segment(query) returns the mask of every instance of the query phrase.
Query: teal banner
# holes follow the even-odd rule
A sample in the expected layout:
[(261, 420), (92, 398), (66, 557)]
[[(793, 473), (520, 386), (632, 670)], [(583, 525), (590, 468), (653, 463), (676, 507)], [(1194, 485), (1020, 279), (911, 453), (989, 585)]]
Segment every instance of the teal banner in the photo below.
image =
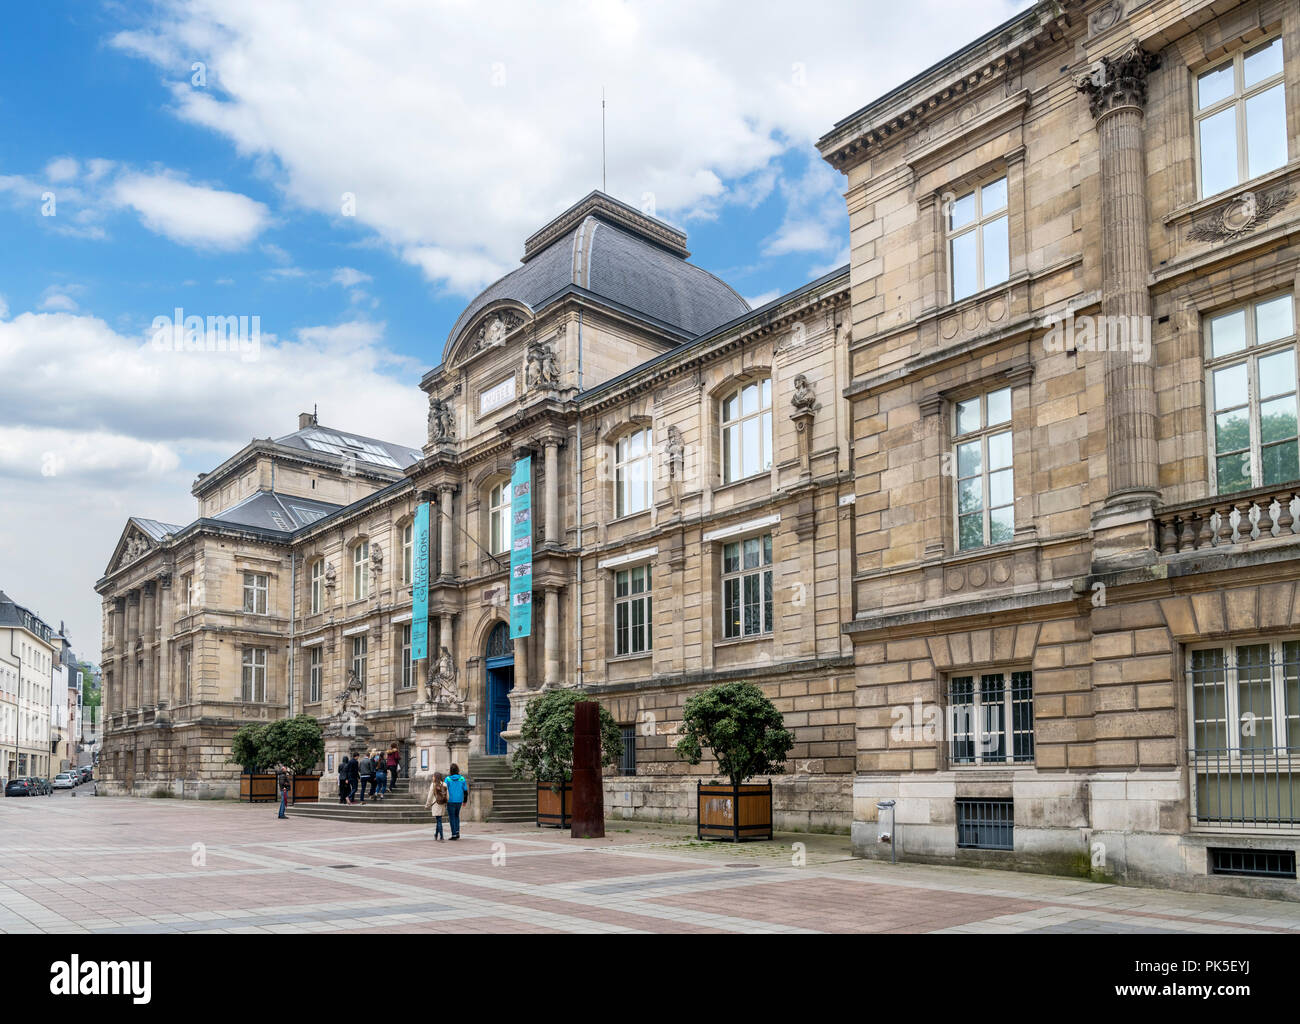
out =
[(533, 535), (531, 507), (531, 456), (516, 460), (511, 482), (511, 535), (512, 539), (510, 563), (510, 635), (512, 639), (530, 636), (532, 621), (532, 549)]
[(412, 570), (413, 600), (411, 638), (411, 658), (413, 662), (426, 659), (428, 655), (428, 611), (430, 528), (430, 506), (428, 502), (417, 505), (414, 522), (413, 539), (413, 561)]

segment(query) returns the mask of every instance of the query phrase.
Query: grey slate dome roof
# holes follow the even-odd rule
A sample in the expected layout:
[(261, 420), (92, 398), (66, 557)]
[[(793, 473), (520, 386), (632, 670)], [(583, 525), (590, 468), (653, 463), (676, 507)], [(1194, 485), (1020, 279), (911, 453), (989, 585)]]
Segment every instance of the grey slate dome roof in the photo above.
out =
[(488, 305), (503, 300), (514, 300), (535, 311), (550, 298), (570, 286), (578, 286), (694, 337), (751, 310), (743, 298), (720, 278), (686, 261), (685, 234), (600, 192), (593, 192), (527, 240), (523, 265), (488, 287), (461, 313), (448, 337), (448, 348)]

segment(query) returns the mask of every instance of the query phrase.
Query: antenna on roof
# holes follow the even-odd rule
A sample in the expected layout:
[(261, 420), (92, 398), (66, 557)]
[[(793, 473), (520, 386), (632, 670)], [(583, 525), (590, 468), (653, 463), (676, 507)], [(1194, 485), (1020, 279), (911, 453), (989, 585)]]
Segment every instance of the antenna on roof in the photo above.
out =
[(607, 192), (606, 179), (606, 143), (605, 120), (605, 110), (606, 106), (605, 95), (605, 87), (602, 85), (602, 192)]
[(318, 410), (317, 403), (313, 403), (313, 413), (312, 415), (313, 425), (318, 425)]

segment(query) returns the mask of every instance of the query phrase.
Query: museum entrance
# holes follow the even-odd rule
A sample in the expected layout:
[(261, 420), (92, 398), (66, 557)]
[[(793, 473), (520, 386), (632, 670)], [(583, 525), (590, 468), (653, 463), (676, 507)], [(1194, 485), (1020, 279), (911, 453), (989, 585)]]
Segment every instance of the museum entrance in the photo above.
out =
[(513, 643), (506, 623), (500, 622), (492, 630), (489, 636), (484, 659), (486, 675), (485, 691), (487, 732), (486, 741), (486, 752), (490, 755), (505, 755), (506, 744), (499, 734), (508, 727), (510, 719), (509, 694), (514, 685), (514, 666)]

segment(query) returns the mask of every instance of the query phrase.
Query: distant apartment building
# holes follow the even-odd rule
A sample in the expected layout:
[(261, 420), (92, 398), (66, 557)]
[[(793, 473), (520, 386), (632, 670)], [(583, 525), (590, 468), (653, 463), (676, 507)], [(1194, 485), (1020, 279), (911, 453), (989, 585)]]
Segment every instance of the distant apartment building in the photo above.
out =
[(52, 760), (51, 741), (51, 705), (57, 650), (53, 630), (36, 615), (0, 591), (0, 729), (0, 743), (5, 780), (23, 776), (50, 776)]

